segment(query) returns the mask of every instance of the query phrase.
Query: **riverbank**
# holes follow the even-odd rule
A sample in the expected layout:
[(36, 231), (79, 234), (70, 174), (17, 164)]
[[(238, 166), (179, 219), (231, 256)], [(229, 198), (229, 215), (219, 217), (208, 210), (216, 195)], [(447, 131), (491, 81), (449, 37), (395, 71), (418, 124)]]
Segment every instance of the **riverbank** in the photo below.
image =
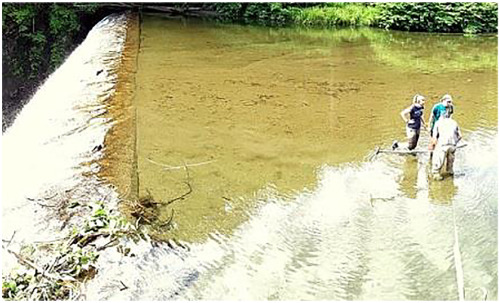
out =
[(272, 26), (282, 26), (297, 25), (309, 27), (358, 26), (368, 26), (389, 29), (407, 31), (472, 34), (497, 32), (498, 8), (497, 3), (316, 3), (312, 4), (286, 3), (219, 3), (214, 5), (219, 19), (231, 22), (240, 22), (248, 24), (258, 24)]

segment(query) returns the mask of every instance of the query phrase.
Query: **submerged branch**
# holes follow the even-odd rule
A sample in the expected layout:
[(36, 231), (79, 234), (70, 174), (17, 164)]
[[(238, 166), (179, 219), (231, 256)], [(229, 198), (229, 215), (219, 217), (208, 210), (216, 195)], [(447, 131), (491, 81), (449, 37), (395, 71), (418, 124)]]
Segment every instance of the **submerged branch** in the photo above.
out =
[(164, 223), (158, 226), (161, 228), (169, 226), (173, 220), (173, 219), (175, 212), (173, 208), (172, 211), (170, 218)]
[(192, 193), (192, 187), (189, 182), (185, 182), (185, 183), (188, 187), (189, 188), (188, 191), (180, 196), (170, 200), (164, 203), (159, 203), (161, 204), (168, 205), (174, 202), (179, 200), (183, 200), (186, 196)]
[[(163, 206), (169, 205), (176, 201), (181, 200), (182, 200), (187, 196), (192, 193), (193, 189), (190, 183), (190, 176), (188, 166), (187, 164), (184, 164), (184, 168), (186, 172), (186, 181), (184, 182), (188, 187), (188, 191), (183, 194), (179, 196), (165, 202), (161, 201), (157, 202), (158, 201), (153, 201), (153, 199), (148, 199), (148, 204), (155, 205), (165, 205)], [(148, 190), (148, 194), (150, 198), (152, 196), (151, 195)]]
[(197, 163), (189, 164), (185, 164), (181, 166), (171, 166), (154, 161), (148, 158), (145, 159), (152, 163), (163, 167), (166, 170), (171, 170), (180, 169), (188, 167), (192, 167), (199, 166), (211, 163), (217, 161), (215, 160), (211, 160)]

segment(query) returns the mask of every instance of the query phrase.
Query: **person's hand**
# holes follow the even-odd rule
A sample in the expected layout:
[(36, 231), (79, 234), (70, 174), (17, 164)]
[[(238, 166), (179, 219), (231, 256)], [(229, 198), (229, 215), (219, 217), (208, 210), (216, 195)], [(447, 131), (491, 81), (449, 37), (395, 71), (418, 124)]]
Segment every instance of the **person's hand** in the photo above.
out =
[(433, 151), (435, 148), (435, 143), (431, 141), (430, 143), (429, 141), (428, 149), (429, 151)]

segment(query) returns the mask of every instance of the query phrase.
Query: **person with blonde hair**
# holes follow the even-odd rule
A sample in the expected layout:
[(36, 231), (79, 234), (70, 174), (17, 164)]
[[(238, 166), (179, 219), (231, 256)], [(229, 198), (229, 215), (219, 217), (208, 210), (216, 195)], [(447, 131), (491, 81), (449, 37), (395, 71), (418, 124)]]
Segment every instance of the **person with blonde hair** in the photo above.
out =
[[(422, 125), (425, 129), (425, 122), (423, 118), (425, 99), (425, 97), (417, 93), (413, 98), (412, 105), (404, 109), (400, 114), (402, 118), (406, 124), (406, 133), (408, 141), (408, 145), (407, 146), (408, 150), (412, 150), (416, 148), (420, 135), (420, 129)], [(394, 151), (399, 145), (397, 141), (394, 141), (392, 148)]]

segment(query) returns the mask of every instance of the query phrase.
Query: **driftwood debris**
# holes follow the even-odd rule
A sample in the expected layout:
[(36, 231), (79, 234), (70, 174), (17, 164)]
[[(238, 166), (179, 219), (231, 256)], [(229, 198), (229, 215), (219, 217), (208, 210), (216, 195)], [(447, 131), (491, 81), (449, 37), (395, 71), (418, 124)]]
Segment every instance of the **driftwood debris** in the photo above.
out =
[(121, 286), (119, 290), (122, 291), (123, 291), (129, 288), (130, 287), (126, 286), (121, 280), (119, 281), (122, 286)]
[(406, 155), (415, 155), (421, 153), (427, 153), (430, 151), (428, 150), (423, 149), (407, 150), (400, 150), (382, 149), (378, 148), (376, 151), (376, 154), (381, 153), (395, 154)]
[(155, 200), (152, 195), (148, 189), (146, 189), (147, 195), (138, 199), (137, 201), (130, 201), (131, 215), (138, 219), (136, 221), (136, 226), (142, 221), (149, 225), (153, 225), (159, 228), (162, 228), (170, 226), (173, 220), (175, 213), (173, 208), (168, 219), (163, 222), (158, 222), (160, 221), (158, 217), (160, 212), (159, 212), (158, 208), (167, 206), (177, 201), (186, 199), (185, 198), (193, 192), (193, 189), (191, 185), (191, 179), (188, 166), (187, 164), (184, 164), (184, 168), (186, 173), (186, 179), (185, 183), (187, 187), (187, 191), (178, 196), (166, 201), (159, 200)]
[[(397, 149), (393, 150), (389, 149), (382, 149), (378, 146), (375, 151), (375, 155), (376, 155), (380, 153), (397, 154), (404, 155), (414, 155), (422, 153), (429, 153), (430, 151), (431, 150), (423, 149), (416, 149), (412, 150), (404, 149)], [(459, 145), (456, 148), (458, 149), (467, 146), (467, 144), (463, 143), (465, 144)]]
[(31, 268), (36, 270), (38, 272), (43, 276), (51, 280), (56, 281), (72, 281), (76, 280), (72, 277), (68, 276), (63, 277), (59, 275), (56, 273), (52, 273), (52, 274), (47, 272), (37, 265), (31, 261), (25, 258), (24, 258), (19, 254), (15, 252), (8, 248), (5, 250), (17, 258), (20, 264), (23, 264)]

